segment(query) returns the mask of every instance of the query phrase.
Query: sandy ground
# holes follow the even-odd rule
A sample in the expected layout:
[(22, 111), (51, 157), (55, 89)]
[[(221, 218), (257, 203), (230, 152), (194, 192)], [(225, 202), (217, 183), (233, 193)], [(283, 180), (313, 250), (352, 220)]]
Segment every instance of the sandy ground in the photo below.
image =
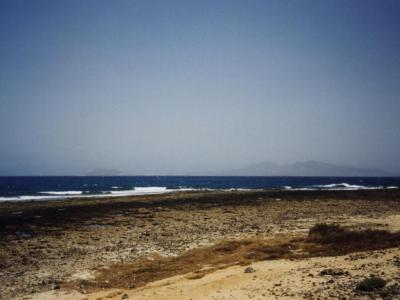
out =
[[(357, 283), (371, 274), (378, 275), (388, 280), (387, 287), (393, 287), (400, 282), (400, 248), (388, 249), (389, 250), (367, 252), (335, 257), (314, 258), (299, 260), (277, 260), (257, 262), (250, 266), (255, 270), (251, 273), (244, 273), (245, 268), (240, 266), (231, 267), (213, 272), (199, 279), (189, 279), (191, 274), (173, 277), (151, 283), (144, 287), (132, 290), (126, 289), (110, 289), (86, 295), (75, 292), (58, 292), (52, 291), (36, 295), (30, 299), (40, 300), (55, 299), (65, 300), (76, 299), (87, 299), (91, 300), (108, 299), (122, 299), (123, 295), (127, 299), (160, 300), (174, 300), (205, 299), (209, 300), (226, 299), (371, 299), (371, 294), (363, 294), (354, 290)], [(321, 275), (322, 271), (331, 268), (337, 271), (338, 267), (343, 274), (337, 275)], [(400, 299), (400, 295), (392, 295), (390, 299)], [(374, 295), (379, 299), (380, 295)]]
[[(236, 266), (216, 271), (194, 280), (190, 273), (150, 283), (144, 287), (115, 289), (111, 285), (103, 290), (65, 289), (63, 282), (95, 280), (96, 269), (118, 263), (127, 263), (154, 253), (162, 255), (179, 255), (186, 250), (212, 244), (225, 239), (266, 238), (279, 234), (304, 235), (313, 224), (321, 222), (334, 222), (353, 228), (374, 228), (395, 231), (400, 230), (400, 191), (386, 191), (322, 192), (314, 193), (301, 192), (213, 193), (125, 198), (93, 203), (65, 201), (54, 204), (44, 203), (20, 205), (7, 204), (0, 207), (0, 222), (2, 233), (0, 240), (0, 278), (3, 284), (0, 294), (0, 299), (118, 299), (127, 298), (132, 299), (276, 299), (293, 298), (318, 299), (333, 298), (361, 299), (372, 295), (360, 295), (353, 290), (356, 282), (371, 274), (380, 275), (388, 281), (388, 285), (400, 284), (399, 278), (400, 270), (397, 257), (400, 253), (398, 248), (338, 257), (266, 261), (253, 263), (254, 273), (244, 273), (245, 266)], [(339, 267), (350, 274), (337, 276), (320, 276), (321, 269)]]

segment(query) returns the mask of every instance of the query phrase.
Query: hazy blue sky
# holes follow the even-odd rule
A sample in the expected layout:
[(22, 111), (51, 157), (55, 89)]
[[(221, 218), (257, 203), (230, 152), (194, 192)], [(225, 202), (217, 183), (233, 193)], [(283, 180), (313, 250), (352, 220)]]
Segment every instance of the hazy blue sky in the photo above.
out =
[(8, 1), (0, 0), (0, 174), (81, 174), (96, 168), (112, 168), (133, 174), (207, 172), (234, 168), (262, 161), (282, 163), (310, 160), (320, 160), (341, 165), (361, 167), (376, 167), (400, 173), (400, 1), (146, 1)]

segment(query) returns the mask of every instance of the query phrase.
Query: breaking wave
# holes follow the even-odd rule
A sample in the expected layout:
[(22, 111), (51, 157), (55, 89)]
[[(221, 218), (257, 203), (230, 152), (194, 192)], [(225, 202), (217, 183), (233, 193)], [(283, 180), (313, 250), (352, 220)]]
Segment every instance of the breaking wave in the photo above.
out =
[(80, 191), (45, 191), (43, 192), (39, 192), (40, 194), (55, 195), (80, 195), (84, 192)]
[(335, 183), (327, 184), (295, 186), (287, 185), (278, 187), (252, 188), (221, 188), (199, 187), (194, 188), (183, 186), (174, 187), (169, 188), (165, 186), (138, 186), (130, 188), (113, 185), (103, 190), (85, 190), (81, 191), (77, 190), (55, 191), (42, 191), (30, 194), (7, 196), (0, 196), (0, 202), (9, 201), (35, 201), (56, 200), (77, 198), (106, 197), (116, 197), (142, 195), (162, 194), (176, 192), (201, 191), (259, 191), (270, 188), (270, 189), (291, 190), (301, 191), (330, 190), (367, 190), (390, 189), (397, 189), (399, 186), (389, 185), (385, 186), (381, 185), (358, 185), (344, 182), (342, 183)]
[(12, 197), (0, 197), (0, 202), (5, 201), (28, 201), (51, 200), (58, 200), (70, 198), (80, 198), (103, 197), (114, 197), (140, 195), (147, 195), (168, 193), (175, 192), (179, 192), (192, 191), (197, 190), (192, 188), (187, 188), (169, 189), (166, 187), (134, 187), (133, 189), (127, 190), (118, 190), (89, 192), (90, 191), (45, 191), (38, 193), (44, 195), (28, 195)]
[(334, 184), (317, 185), (313, 185), (305, 187), (298, 188), (294, 188), (290, 186), (283, 186), (282, 188), (286, 190), (369, 190), (390, 189), (395, 189), (399, 187), (395, 186), (374, 186), (354, 185), (346, 183), (332, 183)]

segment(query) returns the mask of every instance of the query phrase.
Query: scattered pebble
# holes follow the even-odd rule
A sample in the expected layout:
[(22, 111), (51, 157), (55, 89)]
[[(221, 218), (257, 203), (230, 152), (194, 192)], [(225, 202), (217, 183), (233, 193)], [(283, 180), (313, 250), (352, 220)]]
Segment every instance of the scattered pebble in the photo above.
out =
[(244, 271), (244, 273), (254, 273), (255, 271), (255, 269), (251, 267), (247, 267)]

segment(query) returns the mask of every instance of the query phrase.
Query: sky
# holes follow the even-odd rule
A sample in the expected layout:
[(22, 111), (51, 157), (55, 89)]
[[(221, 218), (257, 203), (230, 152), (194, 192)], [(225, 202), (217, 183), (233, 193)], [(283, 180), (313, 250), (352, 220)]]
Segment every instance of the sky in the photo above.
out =
[(128, 174), (212, 174), (264, 161), (282, 164), (300, 161), (317, 160), (344, 166), (378, 168), (400, 174), (400, 1), (381, 0), (325, 1), (222, 1), (100, 1), (82, 1), (0, 0), (0, 175), (80, 175), (98, 168), (115, 169)]

